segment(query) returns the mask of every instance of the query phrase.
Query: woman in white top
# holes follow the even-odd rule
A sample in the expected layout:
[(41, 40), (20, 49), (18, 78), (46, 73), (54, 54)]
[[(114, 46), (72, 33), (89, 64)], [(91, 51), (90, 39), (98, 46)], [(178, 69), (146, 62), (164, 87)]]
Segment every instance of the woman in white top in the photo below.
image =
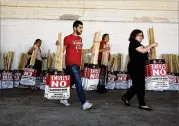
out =
[[(39, 39), (37, 39), (34, 44), (34, 46), (29, 49), (28, 54), (28, 55), (32, 55), (33, 51), (35, 48), (36, 45), (38, 48), (36, 58), (35, 64), (33, 68), (37, 70), (37, 76), (39, 76), (42, 69), (42, 57), (43, 59), (42, 53), (40, 48), (41, 46), (42, 41)], [(31, 57), (30, 59), (29, 57), (27, 64), (28, 66), (30, 63)]]
[[(43, 42), (39, 39), (35, 39), (37, 40), (35, 41), (33, 46), (29, 49), (28, 54), (28, 55), (32, 55), (33, 51), (34, 49), (35, 51), (35, 47), (38, 47), (36, 58), (35, 65), (32, 67), (37, 70), (37, 72), (36, 76), (40, 76), (40, 75), (42, 68), (42, 59), (45, 58), (45, 54), (43, 57), (42, 52), (40, 48), (42, 43)], [(34, 86), (29, 88), (32, 90), (36, 90), (38, 89)], [(29, 66), (31, 58), (31, 56), (28, 60), (27, 65)]]

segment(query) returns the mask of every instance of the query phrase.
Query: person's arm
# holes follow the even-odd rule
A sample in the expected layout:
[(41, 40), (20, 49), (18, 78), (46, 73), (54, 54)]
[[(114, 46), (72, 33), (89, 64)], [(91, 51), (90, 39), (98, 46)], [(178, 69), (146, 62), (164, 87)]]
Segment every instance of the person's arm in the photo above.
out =
[(32, 55), (33, 51), (34, 50), (35, 50), (34, 46), (30, 48), (28, 52), (28, 55)]
[(136, 50), (141, 53), (147, 53), (151, 48), (156, 47), (157, 47), (158, 44), (157, 43), (153, 43), (145, 47), (141, 46), (137, 47)]
[(110, 47), (105, 47), (107, 48), (100, 49), (99, 52), (103, 52), (111, 50), (110, 49)]
[(110, 47), (105, 47), (104, 49), (104, 43), (102, 42), (100, 42), (99, 52), (104, 52), (108, 50), (110, 51)]
[(63, 52), (64, 54), (68, 45), (68, 41), (67, 37), (64, 38), (63, 48)]
[(64, 54), (66, 50), (66, 46), (63, 46), (63, 52)]

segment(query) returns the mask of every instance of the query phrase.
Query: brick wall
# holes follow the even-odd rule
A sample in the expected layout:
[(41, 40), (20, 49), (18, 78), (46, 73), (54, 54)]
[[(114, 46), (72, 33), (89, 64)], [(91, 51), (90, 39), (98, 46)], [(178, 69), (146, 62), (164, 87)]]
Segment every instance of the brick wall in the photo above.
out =
[(159, 1), (150, 0), (146, 1), (125, 1), (115, 1), (101, 0), (97, 1), (91, 0), (93, 1), (73, 0), (69, 1), (69, 0), (64, 1), (64, 0), (59, 1), (55, 0), (30, 0), (32, 1), (26, 0), (2, 0), (1, 5), (1, 18), (13, 18), (46, 19), (59, 19), (59, 15), (60, 16), (64, 14), (73, 14), (81, 16), (81, 20), (92, 20), (115, 21), (127, 21), (134, 22), (132, 21), (157, 22), (170, 22), (174, 23), (178, 22), (178, 2), (176, 1), (163, 1), (165, 2)]

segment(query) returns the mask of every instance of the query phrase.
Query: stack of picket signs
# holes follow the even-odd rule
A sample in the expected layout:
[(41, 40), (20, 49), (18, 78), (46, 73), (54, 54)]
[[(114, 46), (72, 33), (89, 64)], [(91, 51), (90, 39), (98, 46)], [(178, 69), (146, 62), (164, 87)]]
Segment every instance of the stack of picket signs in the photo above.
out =
[[(80, 69), (83, 69), (82, 81), (82, 85), (85, 91), (86, 90), (96, 90), (97, 88), (97, 86), (99, 82), (100, 69), (98, 65), (98, 57), (100, 42), (100, 37), (101, 33), (99, 32), (95, 32), (93, 42), (92, 49), (93, 47), (92, 51), (93, 50), (91, 54), (91, 56), (89, 56), (84, 54), (83, 58), (82, 56), (82, 68)], [(88, 61), (84, 64), (84, 60), (86, 61), (86, 60)], [(83, 67), (83, 63), (84, 65)]]
[(62, 33), (59, 33), (58, 36), (58, 41), (56, 43), (57, 48), (56, 53), (54, 56), (55, 59), (53, 59), (54, 63), (52, 63), (52, 67), (50, 68), (49, 69), (47, 73), (46, 80), (45, 90), (44, 97), (48, 99), (65, 99), (69, 99), (70, 95), (70, 75), (65, 75), (63, 68), (63, 48), (62, 37)]
[[(179, 90), (178, 86), (178, 79), (177, 74), (174, 74), (170, 72), (175, 72), (170, 69), (171, 68), (173, 68), (171, 62), (178, 64), (178, 57), (174, 56), (175, 57), (175, 61), (174, 59), (173, 62), (171, 58), (166, 56), (167, 55), (163, 55), (163, 59), (159, 59), (156, 52), (157, 52), (156, 49), (158, 48), (154, 47), (156, 48), (152, 48), (149, 54), (150, 54), (150, 58), (151, 58), (148, 62), (146, 66), (146, 89), (149, 90), (155, 90), (159, 91), (170, 90)], [(153, 28), (149, 28), (147, 32), (148, 33), (149, 43), (149, 44), (153, 44), (151, 43), (155, 42), (154, 32), (154, 28), (152, 27)], [(173, 78), (172, 80), (173, 76), (175, 78), (175, 82), (176, 88), (173, 88)], [(175, 70), (177, 70), (178, 67), (177, 66)], [(174, 71), (177, 72), (179, 71)], [(169, 72), (171, 73), (168, 73)]]
[[(29, 88), (29, 86), (35, 86), (40, 89), (45, 90), (44, 96), (49, 99), (67, 99), (70, 95), (70, 76), (64, 74), (64, 69), (65, 67), (62, 42), (62, 35), (60, 32), (58, 35), (58, 41), (56, 44), (57, 48), (56, 53), (51, 52), (48, 49), (47, 58), (42, 60), (43, 64), (43, 68), (41, 74), (38, 76), (36, 76), (37, 72), (33, 67), (35, 63), (36, 56), (37, 50), (37, 46), (32, 54), (30, 64), (29, 66), (26, 65), (29, 58), (28, 54), (24, 53), (20, 54), (19, 62), (17, 66), (17, 70), (11, 70), (11, 65), (13, 61), (14, 56), (14, 52), (9, 51), (8, 53), (0, 53), (0, 59), (3, 55), (4, 69), (0, 69), (0, 89), (21, 88)], [(161, 91), (169, 90), (170, 91), (179, 91), (179, 55), (173, 54), (162, 54), (162, 58), (157, 58), (156, 49), (157, 48), (153, 48), (150, 52), (150, 59), (147, 63), (146, 68), (146, 90)], [(109, 51), (105, 51), (107, 52), (103, 52), (101, 64), (108, 67), (108, 72), (102, 80), (108, 80), (103, 82), (105, 85), (106, 89), (114, 90), (115, 89), (128, 89), (132, 85), (132, 81), (127, 73), (127, 65), (130, 60), (127, 54), (125, 65), (123, 65), (123, 53), (111, 54), (109, 63), (108, 61)], [(101, 36), (99, 31), (94, 34), (93, 50), (91, 54), (83, 54), (82, 57), (81, 75), (82, 85), (85, 90), (96, 90), (98, 85), (100, 81), (100, 69), (98, 65), (98, 57), (100, 41)], [(148, 30), (149, 43), (155, 42), (154, 36), (154, 32), (153, 27)], [(105, 46), (109, 46), (108, 42)], [(75, 88), (75, 85), (72, 87)]]
[(168, 69), (168, 75), (167, 73), (169, 80), (169, 89), (167, 90), (172, 90), (176, 91), (174, 90), (179, 90), (179, 54), (178, 56), (175, 54), (164, 54), (162, 55), (163, 59), (165, 59), (166, 64)]
[(13, 71), (11, 69), (11, 65), (13, 60), (14, 54), (14, 52), (10, 52), (10, 50), (8, 53), (4, 53), (3, 55), (4, 63), (4, 69), (2, 70), (0, 70), (0, 83), (1, 81), (0, 85), (0, 89), (13, 88)]

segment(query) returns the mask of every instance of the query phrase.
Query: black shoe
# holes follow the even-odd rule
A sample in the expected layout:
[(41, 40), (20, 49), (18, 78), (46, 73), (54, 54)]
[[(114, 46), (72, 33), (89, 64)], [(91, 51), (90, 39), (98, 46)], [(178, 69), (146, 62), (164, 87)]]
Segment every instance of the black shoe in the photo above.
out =
[(105, 85), (98, 85), (97, 88), (96, 92), (99, 93), (105, 93), (109, 91), (105, 88)]
[(153, 109), (152, 109), (147, 106), (143, 106), (139, 105), (139, 109), (145, 110), (148, 111), (153, 111)]
[(122, 97), (121, 98), (122, 100), (126, 106), (130, 106), (129, 102), (126, 98)]
[(36, 87), (30, 87), (30, 90), (33, 91), (38, 91), (38, 88)]

